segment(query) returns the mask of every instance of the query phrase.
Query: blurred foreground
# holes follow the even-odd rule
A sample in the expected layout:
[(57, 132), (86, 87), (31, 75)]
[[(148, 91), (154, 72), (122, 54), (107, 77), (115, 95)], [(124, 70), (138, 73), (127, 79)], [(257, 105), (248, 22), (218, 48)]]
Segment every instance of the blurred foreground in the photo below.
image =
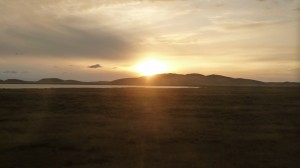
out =
[(60, 167), (143, 168), (163, 167), (178, 168), (254, 168), (284, 167), (295, 168), (300, 165), (300, 134), (300, 99), (299, 88), (228, 87), (210, 87), (195, 89), (163, 89), (129, 88), (94, 89), (44, 89), (0, 90), (0, 159), (1, 167)]

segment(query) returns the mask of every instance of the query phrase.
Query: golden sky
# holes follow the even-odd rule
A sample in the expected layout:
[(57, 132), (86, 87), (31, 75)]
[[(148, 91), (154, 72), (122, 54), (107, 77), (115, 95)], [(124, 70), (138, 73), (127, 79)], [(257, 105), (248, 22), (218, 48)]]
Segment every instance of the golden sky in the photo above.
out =
[(157, 59), (163, 62), (169, 67), (168, 72), (173, 73), (198, 73), (206, 75), (217, 74), (233, 77), (249, 78), (265, 81), (299, 81), (300, 69), (300, 0), (84, 0), (0, 0), (0, 79), (16, 78), (28, 80), (35, 80), (46, 77), (54, 77), (87, 81), (110, 80), (127, 77), (141, 76), (133, 68), (140, 62), (149, 58)]

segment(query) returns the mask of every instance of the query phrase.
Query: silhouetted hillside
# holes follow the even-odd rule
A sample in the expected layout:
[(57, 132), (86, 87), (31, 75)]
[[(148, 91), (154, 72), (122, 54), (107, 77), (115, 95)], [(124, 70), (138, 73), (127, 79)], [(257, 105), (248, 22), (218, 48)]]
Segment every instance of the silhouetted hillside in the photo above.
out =
[(83, 82), (75, 80), (67, 80), (63, 81), (64, 83), (73, 84), (78, 84), (83, 83)]
[(128, 85), (165, 85), (186, 86), (201, 86), (205, 85), (222, 86), (261, 86), (265, 85), (265, 83), (260, 81), (255, 80), (238, 78), (234, 78), (218, 75), (210, 75), (206, 76), (199, 74), (188, 74), (184, 75), (180, 74), (158, 74), (160, 75), (156, 75), (147, 77), (132, 78), (128, 78), (116, 80), (111, 82), (111, 84)]
[(0, 83), (5, 84), (68, 84), (91, 85), (141, 85), (174, 86), (259, 86), (282, 87), (300, 87), (300, 83), (294, 82), (263, 82), (255, 80), (249, 79), (238, 78), (234, 78), (218, 75), (210, 75), (206, 76), (201, 74), (192, 73), (194, 74), (174, 74), (171, 73), (167, 74), (160, 74), (152, 76), (146, 76), (134, 78), (125, 78), (112, 81), (105, 81), (85, 82), (74, 80), (65, 80), (57, 78), (46, 78), (36, 81), (25, 81), (17, 79), (8, 79), (4, 81), (0, 79)]
[(280, 87), (300, 87), (300, 83), (296, 82), (269, 82), (265, 84), (269, 85), (267, 86)]
[(88, 82), (84, 82), (75, 80), (64, 80), (57, 78), (45, 78), (43, 79), (42, 79), (36, 82), (36, 83), (43, 84), (85, 84), (102, 85), (110, 83), (106, 81)]
[(47, 84), (52, 83), (64, 83), (64, 80), (57, 78), (45, 78), (43, 79), (42, 79), (36, 82), (37, 83)]
[(8, 84), (20, 84), (27, 83), (29, 82), (17, 79), (8, 79), (6, 80), (5, 80), (1, 83)]

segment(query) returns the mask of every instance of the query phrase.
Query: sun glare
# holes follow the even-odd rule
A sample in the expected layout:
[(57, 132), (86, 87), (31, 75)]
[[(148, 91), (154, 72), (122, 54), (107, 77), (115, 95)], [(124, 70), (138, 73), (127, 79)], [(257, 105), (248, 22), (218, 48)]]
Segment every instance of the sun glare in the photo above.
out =
[(162, 73), (166, 72), (167, 68), (167, 67), (163, 62), (156, 60), (146, 60), (140, 63), (136, 66), (136, 71), (142, 75), (147, 76), (149, 76)]

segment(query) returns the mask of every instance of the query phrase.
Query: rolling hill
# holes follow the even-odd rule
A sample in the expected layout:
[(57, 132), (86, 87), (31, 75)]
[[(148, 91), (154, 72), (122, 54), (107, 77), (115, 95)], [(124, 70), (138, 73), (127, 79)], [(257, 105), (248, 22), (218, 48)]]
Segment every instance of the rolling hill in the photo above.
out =
[(157, 75), (146, 77), (147, 76), (135, 78), (128, 78), (116, 80), (111, 82), (111, 84), (124, 85), (161, 85), (182, 86), (201, 86), (205, 85), (220, 86), (261, 86), (265, 85), (265, 83), (260, 81), (248, 79), (238, 78), (234, 78), (218, 75), (210, 75), (206, 76), (199, 74), (188, 74), (184, 75), (180, 74), (159, 74)]
[(179, 74), (170, 73), (166, 74), (159, 74), (151, 76), (145, 76), (133, 78), (124, 78), (112, 81), (106, 81), (84, 82), (76, 80), (65, 80), (57, 78), (44, 78), (37, 81), (27, 81), (15, 79), (0, 80), (0, 83), (5, 84), (69, 84), (92, 85), (141, 85), (164, 86), (260, 86), (283, 87), (300, 87), (300, 83), (294, 82), (264, 82), (256, 80), (240, 78), (235, 78), (219, 75), (207, 75), (207, 76), (200, 74), (193, 73), (191, 74)]
[(27, 81), (16, 79), (6, 79), (8, 80), (3, 80), (5, 81), (0, 80), (0, 83), (9, 84), (20, 84), (29, 83)]

